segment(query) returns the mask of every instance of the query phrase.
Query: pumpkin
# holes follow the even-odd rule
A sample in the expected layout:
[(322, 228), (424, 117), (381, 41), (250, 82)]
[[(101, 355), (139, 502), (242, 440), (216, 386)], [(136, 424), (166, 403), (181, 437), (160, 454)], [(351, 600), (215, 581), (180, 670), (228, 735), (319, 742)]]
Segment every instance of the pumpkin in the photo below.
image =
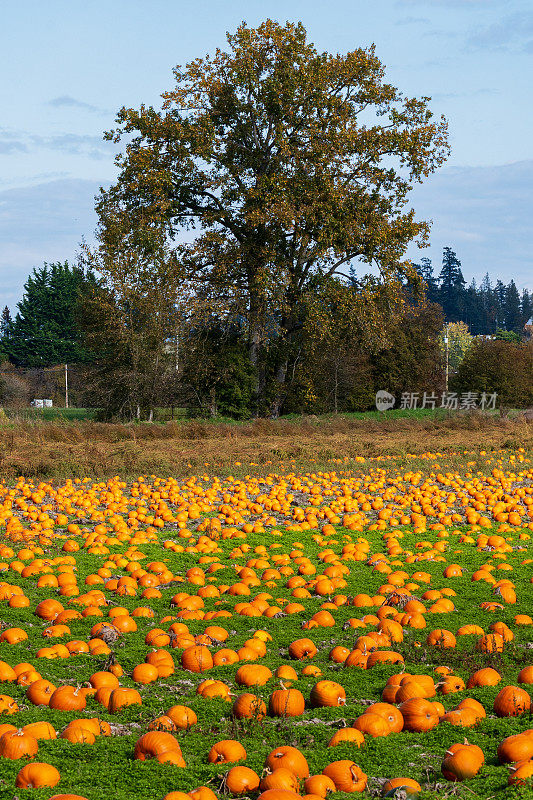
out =
[(403, 663), (404, 660), (402, 655), (394, 651), (377, 651), (370, 654), (367, 661), (366, 666), (369, 669), (378, 664), (387, 663)]
[(281, 767), (269, 773), (262, 778), (260, 784), (260, 789), (262, 792), (273, 789), (277, 790), (288, 791), (299, 793), (299, 780), (294, 773), (286, 768)]
[(235, 700), (232, 708), (233, 714), (237, 719), (250, 718), (260, 720), (266, 715), (266, 707), (264, 702), (254, 694), (246, 693), (238, 696)]
[(132, 678), (134, 682), (144, 685), (150, 684), (159, 678), (159, 673), (157, 667), (148, 663), (143, 663), (135, 666), (132, 673)]
[(508, 784), (514, 786), (528, 785), (533, 777), (533, 761), (524, 761), (512, 766), (508, 780)]
[(291, 658), (299, 660), (309, 658), (313, 658), (318, 652), (317, 648), (311, 639), (305, 638), (293, 641), (289, 646), (289, 654)]
[(346, 694), (344, 688), (338, 683), (328, 680), (323, 680), (315, 684), (311, 691), (310, 700), (313, 707), (329, 707), (342, 706), (346, 704)]
[(57, 687), (52, 694), (48, 704), (51, 709), (66, 711), (79, 711), (85, 709), (86, 705), (86, 699), (84, 694), (81, 690), (69, 685)]
[(481, 703), (473, 698), (465, 698), (458, 704), (457, 708), (458, 710), (467, 709), (471, 709), (476, 715), (478, 721), (486, 717), (486, 713), (484, 708)]
[(119, 684), (118, 678), (110, 672), (104, 671), (93, 673), (89, 679), (90, 685), (96, 689), (103, 687), (112, 688), (110, 689), (118, 688)]
[(378, 714), (367, 711), (356, 719), (352, 726), (361, 732), (374, 738), (387, 736), (392, 732), (385, 717)]
[(69, 794), (56, 794), (49, 798), (49, 800), (87, 800), (87, 798), (83, 796), (67, 793)]
[(266, 684), (272, 677), (272, 673), (270, 669), (264, 665), (250, 664), (245, 664), (238, 668), (235, 678), (237, 684), (247, 686), (261, 686)]
[(46, 721), (36, 721), (38, 722), (30, 723), (22, 727), (22, 731), (29, 733), (38, 740), (49, 740), (56, 739), (57, 737), (56, 731), (50, 723)]
[(121, 708), (133, 705), (142, 705), (142, 700), (140, 694), (134, 689), (119, 688), (112, 690), (109, 696), (108, 708), (109, 712), (113, 714), (120, 710)]
[[(17, 680), (17, 674), (13, 668), (10, 665), (3, 661), (0, 661), (0, 682), (9, 682)], [(27, 665), (31, 667), (31, 665)]]
[(454, 648), (456, 647), (456, 638), (450, 631), (443, 629), (435, 629), (429, 633), (426, 639), (427, 644), (430, 645), (435, 646), (441, 649)]
[(322, 774), (320, 775), (314, 775), (307, 778), (304, 783), (304, 789), (307, 794), (313, 794), (319, 797), (325, 798), (330, 792), (334, 792), (336, 789), (335, 785), (331, 778), (330, 778)]
[(280, 746), (271, 751), (266, 758), (265, 765), (273, 772), (277, 769), (282, 767), (288, 769), (300, 779), (306, 779), (309, 775), (309, 769), (307, 761), (304, 756), (297, 748), (289, 746)]
[(224, 779), (224, 789), (233, 796), (238, 796), (253, 791), (259, 787), (260, 779), (258, 775), (250, 768), (242, 766), (238, 766), (230, 769)]
[(508, 763), (526, 761), (533, 758), (533, 735), (526, 733), (520, 733), (506, 737), (500, 744), (497, 751), (499, 763)]
[(323, 774), (330, 778), (334, 783), (337, 791), (351, 793), (364, 791), (367, 783), (367, 775), (353, 761), (347, 760), (341, 760), (330, 763), (323, 771)]
[(390, 732), (398, 733), (404, 728), (404, 722), (402, 714), (394, 705), (386, 703), (374, 703), (366, 709), (366, 713), (373, 713), (383, 717), (389, 726)]
[[(291, 666), (286, 664), (278, 667), (275, 672), (274, 675), (282, 680), (287, 685), (291, 685), (287, 683), (288, 681), (292, 682), (298, 680), (298, 675), (295, 669)], [(309, 668), (308, 667), (304, 667), (304, 670)]]
[(15, 760), (22, 758), (32, 758), (38, 752), (38, 743), (36, 738), (29, 733), (19, 730), (9, 731), (2, 734), (0, 738), (0, 757)]
[(303, 694), (298, 690), (291, 688), (281, 688), (273, 692), (269, 700), (269, 712), (272, 716), (283, 717), (292, 717), (302, 715), (305, 709), (305, 700)]
[(402, 703), (409, 699), (418, 697), (422, 698), (426, 698), (426, 691), (423, 685), (414, 679), (411, 679), (403, 683), (397, 688), (394, 694), (396, 704), (397, 703)]
[(392, 796), (394, 796), (394, 792), (404, 790), (407, 795), (412, 795), (413, 792), (421, 792), (421, 785), (415, 780), (408, 778), (395, 778), (387, 780), (383, 785), (382, 790), (382, 795), (386, 797), (391, 795), (388, 794), (393, 792)]
[(531, 703), (531, 699), (528, 693), (524, 690), (515, 686), (506, 686), (499, 692), (494, 701), (494, 711), (496, 715), (501, 717), (518, 716), (530, 710)]
[(474, 710), (470, 708), (463, 708), (461, 709), (455, 709), (444, 714), (440, 721), (443, 722), (447, 722), (452, 725), (456, 726), (469, 727), (475, 726), (480, 719)]
[(257, 800), (302, 800), (300, 795), (294, 792), (286, 790), (271, 789), (265, 791), (260, 794)]
[(55, 685), (46, 679), (39, 679), (32, 683), (26, 690), (26, 698), (35, 705), (49, 705), (52, 696), (56, 689)]
[(430, 730), (439, 723), (439, 716), (437, 710), (432, 703), (423, 698), (412, 698), (402, 703), (399, 708), (404, 720), (404, 728), (409, 731), (418, 732), (424, 732)]
[(501, 680), (501, 676), (495, 669), (488, 667), (475, 671), (470, 677), (467, 683), (467, 688), (472, 688), (486, 686), (493, 686), (498, 684)]
[(181, 662), (183, 669), (193, 672), (203, 672), (210, 669), (214, 666), (213, 662), (213, 658), (209, 649), (203, 645), (193, 645), (185, 649), (181, 656)]
[(168, 760), (165, 756), (176, 753), (176, 759), (171, 761), (178, 766), (185, 766), (178, 741), (170, 733), (162, 732), (148, 732), (140, 737), (135, 744), (134, 753), (134, 758), (140, 760), (145, 760), (150, 758), (154, 758), (159, 761), (163, 762)]
[(12, 697), (8, 695), (0, 694), (0, 715), (12, 715), (16, 713), (19, 709), (18, 705)]
[(208, 762), (213, 763), (229, 763), (247, 759), (247, 754), (245, 749), (239, 741), (231, 740), (222, 740), (211, 747), (211, 748), (208, 754)]
[(190, 798), (193, 800), (219, 800), (215, 794), (209, 787), (205, 786), (201, 786), (196, 789), (188, 793)]
[(355, 727), (347, 727), (337, 730), (328, 743), (328, 747), (336, 746), (348, 742), (354, 744), (358, 747), (361, 747), (365, 741), (363, 733)]
[(449, 675), (444, 676), (443, 680), (439, 683), (438, 688), (439, 693), (446, 695), (462, 691), (466, 688), (463, 680), (458, 676), (453, 675), (449, 674)]
[(462, 781), (470, 778), (476, 775), (479, 771), (484, 762), (484, 755), (480, 748), (474, 745), (464, 744), (458, 744), (449, 748), (442, 763), (441, 768), (442, 774), (447, 780), (454, 781)]
[(476, 644), (476, 650), (484, 653), (501, 652), (503, 651), (505, 642), (503, 636), (497, 633), (490, 633), (492, 634), (487, 634), (481, 637)]
[(533, 665), (523, 667), (520, 671), (517, 679), (518, 683), (527, 684), (533, 684)]
[(60, 738), (68, 740), (71, 744), (94, 744), (96, 740), (95, 734), (88, 728), (78, 725), (73, 725), (69, 724), (60, 734)]
[(164, 796), (163, 800), (190, 800), (191, 796), (185, 792), (177, 791), (173, 791)]
[(179, 705), (174, 705), (165, 714), (167, 715), (177, 728), (185, 730), (189, 728), (197, 723), (197, 715), (193, 710), (185, 706)]
[(50, 764), (35, 761), (22, 767), (15, 780), (15, 786), (19, 789), (37, 789), (42, 786), (56, 786), (62, 778), (58, 770)]

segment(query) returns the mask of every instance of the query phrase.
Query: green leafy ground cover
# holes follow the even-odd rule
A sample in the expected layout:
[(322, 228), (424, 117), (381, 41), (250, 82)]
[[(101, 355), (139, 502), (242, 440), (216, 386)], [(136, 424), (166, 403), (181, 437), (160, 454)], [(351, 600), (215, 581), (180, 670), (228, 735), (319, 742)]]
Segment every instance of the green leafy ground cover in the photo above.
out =
[[(91, 800), (113, 797), (119, 800), (159, 800), (172, 790), (188, 791), (207, 784), (222, 798), (220, 786), (229, 765), (207, 764), (207, 754), (212, 744), (223, 739), (239, 739), (249, 754), (245, 764), (260, 774), (267, 754), (278, 745), (295, 745), (306, 755), (312, 775), (322, 771), (330, 761), (352, 758), (370, 778), (364, 797), (380, 795), (380, 779), (402, 776), (416, 779), (423, 787), (419, 800), (433, 800), (450, 796), (469, 798), (531, 797), (532, 787), (508, 788), (508, 768), (497, 763), (496, 750), (504, 737), (533, 727), (529, 714), (516, 718), (496, 718), (491, 708), (500, 687), (516, 683), (519, 669), (533, 662), (533, 628), (514, 624), (515, 614), (529, 614), (533, 607), (531, 540), (519, 541), (515, 532), (512, 544), (521, 546), (507, 556), (519, 602), (493, 614), (479, 608), (481, 603), (494, 598), (489, 584), (470, 580), (473, 572), (491, 559), (491, 552), (480, 551), (472, 544), (459, 542), (458, 532), (470, 532), (469, 524), (451, 527), (445, 560), (463, 565), (463, 577), (443, 578), (446, 562), (428, 560), (406, 566), (410, 574), (420, 569), (432, 574), (431, 588), (451, 587), (456, 593), (452, 614), (427, 614), (426, 630), (405, 629), (405, 640), (394, 648), (404, 656), (406, 672), (432, 674), (437, 665), (447, 665), (466, 682), (474, 670), (490, 665), (502, 674), (501, 684), (438, 697), (448, 711), (467, 695), (482, 702), (488, 717), (469, 730), (442, 723), (428, 733), (395, 733), (377, 739), (367, 738), (361, 750), (348, 743), (329, 749), (327, 744), (335, 730), (358, 717), (371, 702), (379, 701), (388, 676), (399, 671), (398, 665), (378, 665), (368, 670), (331, 663), (327, 654), (339, 643), (351, 649), (362, 630), (343, 627), (350, 618), (370, 612), (347, 603), (334, 612), (336, 626), (302, 631), (302, 623), (318, 610), (325, 598), (316, 596), (301, 601), (306, 611), (280, 618), (250, 618), (237, 615), (208, 623), (227, 625), (230, 636), (225, 646), (236, 650), (259, 628), (273, 635), (262, 663), (272, 670), (291, 661), (286, 650), (293, 640), (306, 635), (316, 643), (319, 652), (313, 660), (325, 677), (343, 684), (348, 699), (345, 708), (307, 708), (303, 716), (295, 719), (234, 720), (229, 702), (196, 696), (196, 686), (208, 676), (228, 683), (236, 695), (242, 690), (233, 680), (239, 664), (215, 668), (201, 675), (182, 670), (179, 650), (169, 648), (177, 671), (148, 686), (137, 686), (143, 702), (111, 716), (90, 697), (85, 712), (63, 712), (32, 706), (25, 698), (26, 687), (0, 683), (0, 693), (11, 695), (20, 706), (17, 714), (0, 720), (21, 726), (37, 720), (48, 720), (59, 733), (71, 719), (98, 716), (116, 726), (113, 737), (98, 737), (94, 745), (73, 744), (61, 739), (40, 742), (37, 759), (58, 767), (62, 782), (53, 789), (15, 789), (15, 778), (24, 761), (0, 760), (0, 798), (33, 798), (43, 800), (60, 791), (77, 793)], [(48, 643), (41, 635), (47, 624), (33, 614), (38, 601), (55, 595), (54, 590), (36, 588), (35, 576), (24, 578), (10, 569), (3, 576), (7, 582), (21, 586), (31, 602), (29, 609), (12, 609), (2, 602), (0, 612), (3, 627), (24, 627), (29, 639), (19, 644), (0, 643), (0, 658), (12, 665), (28, 661), (55, 684), (72, 683), (85, 684), (95, 671), (106, 668), (107, 656), (76, 655), (66, 659), (36, 659), (36, 651)], [(154, 761), (134, 761), (133, 746), (152, 720), (174, 704), (187, 704), (198, 715), (198, 724), (188, 731), (176, 733), (187, 765), (184, 769)], [(174, 613), (169, 602), (178, 589), (194, 594), (198, 587), (185, 583), (162, 588), (162, 598), (118, 597), (107, 591), (109, 602), (131, 610), (148, 604), (155, 612), (154, 619), (136, 617), (138, 631), (122, 635), (112, 650), (126, 673), (120, 680), (122, 686), (135, 686), (129, 674), (150, 650), (144, 636), (165, 616)], [(486, 629), (497, 619), (506, 622), (516, 635), (501, 654), (482, 654), (475, 651), (476, 636), (458, 636), (456, 649), (441, 651), (424, 643), (429, 630), (442, 627), (453, 632), (469, 622)], [(279, 543), (283, 547), (275, 552), (290, 552), (297, 542), (320, 571), (319, 553), (326, 545), (339, 554), (344, 544), (357, 538), (356, 533), (336, 524), (336, 535), (314, 540), (315, 531), (285, 531), (275, 538), (271, 533), (249, 533), (245, 541), (252, 547)], [(460, 785), (444, 781), (439, 766), (449, 745), (465, 740), (482, 748), (487, 762), (477, 776)], [(139, 545), (147, 560), (163, 560), (174, 574), (179, 576), (198, 563), (199, 553), (162, 550), (161, 543), (170, 538), (179, 541), (174, 527), (160, 531), (158, 543)], [(375, 594), (387, 579), (364, 562), (350, 561), (343, 595)], [(105, 557), (82, 550), (75, 554), (78, 583), (82, 592), (85, 578), (102, 567)], [(412, 532), (412, 526), (400, 526), (402, 549), (416, 552), (419, 540), (436, 543), (438, 532), (429, 530), (422, 537)], [(245, 565), (246, 558), (237, 559), (231, 554), (238, 541), (219, 539), (219, 558), (233, 574), (232, 564)], [(72, 633), (67, 639), (90, 639), (89, 630), (100, 618), (92, 617), (67, 622)], [(300, 676), (296, 686), (307, 699), (317, 679), (300, 675), (305, 662), (292, 662)], [(365, 530), (362, 535), (370, 544), (370, 553), (383, 552), (382, 532)], [(291, 597), (283, 578), (276, 588), (268, 588), (274, 601)], [(266, 701), (278, 682), (276, 678), (254, 691)], [(192, 635), (203, 633), (207, 623), (202, 620), (187, 620)], [(61, 540), (45, 548), (45, 556), (61, 555)], [(231, 609), (241, 598), (230, 597), (222, 607)], [(205, 599), (205, 611), (215, 609), (214, 600)], [(123, 546), (109, 546), (110, 554), (123, 551)]]

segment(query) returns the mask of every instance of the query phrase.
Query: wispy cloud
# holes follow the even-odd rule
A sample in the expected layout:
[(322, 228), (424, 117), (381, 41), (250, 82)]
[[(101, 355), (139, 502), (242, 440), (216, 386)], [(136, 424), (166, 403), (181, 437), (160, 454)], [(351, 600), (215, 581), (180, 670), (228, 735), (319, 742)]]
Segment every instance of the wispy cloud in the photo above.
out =
[(56, 108), (74, 108), (87, 111), (92, 113), (103, 114), (109, 113), (104, 109), (86, 102), (79, 100), (69, 95), (62, 95), (51, 99), (47, 103), (47, 105)]
[(5, 129), (0, 129), (0, 155), (10, 155), (21, 152), (25, 153), (41, 149), (51, 150), (63, 153), (67, 155), (83, 155), (91, 159), (98, 160), (111, 157), (116, 151), (116, 145), (103, 139), (101, 136), (67, 133), (48, 136), (33, 134), (23, 131), (12, 131)]
[(533, 52), (533, 11), (510, 14), (503, 17), (496, 22), (484, 27), (477, 27), (470, 34), (466, 43), (470, 47), (495, 50)]
[(476, 90), (468, 91), (436, 93), (432, 93), (431, 97), (434, 100), (456, 99), (463, 98), (472, 98), (481, 96), (501, 94), (499, 90), (492, 88), (481, 88)]
[(487, 270), (494, 278), (500, 278), (507, 284), (512, 277), (519, 286), (533, 289), (533, 257), (530, 246), (533, 235), (530, 189), (533, 178), (533, 160), (502, 165), (483, 167), (455, 167), (441, 170), (412, 192), (412, 203), (420, 219), (433, 219), (431, 234), (431, 247), (429, 251), (418, 251), (414, 248), (410, 254), (416, 260), (425, 255), (431, 256), (435, 264), (439, 265), (444, 245), (456, 249), (468, 280), (481, 278)]
[(113, 153), (114, 148), (112, 144), (104, 140), (99, 136), (72, 134), (69, 133), (60, 135), (48, 136), (31, 135), (30, 139), (34, 143), (36, 147), (58, 151), (70, 155), (84, 155), (92, 159), (100, 159), (108, 157)]
[(422, 32), (422, 37), (446, 38), (450, 39), (457, 38), (459, 34), (457, 31), (453, 31), (442, 28), (434, 28), (427, 31)]
[(429, 18), (423, 17), (406, 16), (400, 18), (396, 21), (396, 25), (404, 25), (423, 24), (427, 24), (430, 22)]
[(94, 211), (94, 198), (100, 186), (94, 181), (75, 179), (64, 179), (44, 182), (31, 186), (0, 190), (0, 305), (8, 304), (13, 310), (20, 297), (23, 284), (33, 268), (45, 262), (73, 260), (83, 238), (91, 242), (96, 224), (96, 215)]
[(24, 140), (20, 132), (4, 128), (0, 128), (0, 155), (9, 155), (15, 153), (27, 152), (27, 144)]

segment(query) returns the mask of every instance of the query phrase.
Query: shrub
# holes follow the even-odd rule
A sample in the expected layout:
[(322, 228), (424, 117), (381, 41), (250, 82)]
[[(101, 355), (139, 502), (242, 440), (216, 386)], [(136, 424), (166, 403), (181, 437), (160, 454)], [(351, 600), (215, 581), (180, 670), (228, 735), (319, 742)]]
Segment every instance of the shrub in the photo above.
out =
[(492, 393), (497, 391), (499, 404), (521, 408), (533, 405), (533, 343), (517, 343), (501, 340), (479, 340), (471, 349), (463, 361), (453, 381), (453, 389), (459, 392), (472, 391)]

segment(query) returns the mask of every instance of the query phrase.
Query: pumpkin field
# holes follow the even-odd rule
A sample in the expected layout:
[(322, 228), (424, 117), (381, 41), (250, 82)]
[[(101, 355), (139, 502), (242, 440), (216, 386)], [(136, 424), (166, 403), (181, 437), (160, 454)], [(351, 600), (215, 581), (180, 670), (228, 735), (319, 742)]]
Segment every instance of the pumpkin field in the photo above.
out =
[(283, 470), (246, 475), (243, 463), (222, 478), (200, 470), (184, 478), (89, 479), (15, 480), (0, 485), (0, 798), (86, 800), (214, 800), (237, 796), (263, 800), (335, 800), (350, 792), (363, 797), (432, 798), (530, 797), (533, 790), (533, 618), (533, 465), (530, 451), (517, 448), (456, 453), (449, 463), (441, 453), (426, 453), (409, 464), (391, 457), (359, 458), (350, 467), (338, 462), (315, 472)]

